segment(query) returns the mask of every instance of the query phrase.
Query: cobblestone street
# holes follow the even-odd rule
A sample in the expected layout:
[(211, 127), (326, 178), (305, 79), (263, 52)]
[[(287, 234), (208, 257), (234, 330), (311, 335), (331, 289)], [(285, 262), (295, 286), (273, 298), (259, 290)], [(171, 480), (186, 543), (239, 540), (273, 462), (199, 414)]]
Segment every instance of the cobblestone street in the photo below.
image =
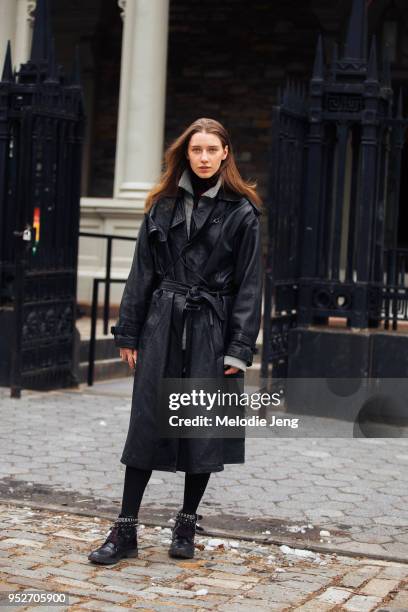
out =
[[(378, 438), (368, 439), (332, 438), (262, 439), (247, 438), (246, 464), (236, 466), (228, 465), (223, 472), (213, 474), (200, 508), (204, 525), (210, 528), (243, 533), (281, 543), (301, 540), (303, 544), (324, 550), (328, 547), (357, 554), (361, 553), (397, 560), (408, 560), (408, 524), (406, 508), (408, 501), (408, 440), (404, 438)], [(120, 505), (125, 467), (119, 461), (127, 430), (130, 407), (131, 378), (101, 384), (88, 388), (44, 393), (24, 392), (21, 400), (11, 400), (5, 390), (1, 390), (0, 496), (4, 499), (18, 499), (91, 510), (109, 516), (115, 515)], [(141, 516), (164, 524), (181, 505), (184, 480), (182, 473), (154, 472), (146, 491)], [(320, 529), (329, 530), (330, 536), (321, 538)]]
[[(111, 568), (95, 566), (87, 561), (87, 553), (107, 532), (109, 522), (95, 518), (1, 504), (0, 511), (2, 530), (0, 544), (0, 560), (1, 598), (9, 591), (31, 591), (63, 592), (69, 595), (69, 605), (41, 608), (56, 610), (106, 610), (110, 612), (138, 609), (147, 611), (176, 610), (221, 610), (227, 612), (279, 611), (294, 610), (305, 612), (334, 611), (402, 610), (408, 607), (408, 565), (384, 561), (349, 558), (334, 554), (319, 554), (234, 539), (220, 539), (198, 536), (196, 558), (190, 561), (170, 560), (167, 555), (170, 529), (139, 527), (139, 558), (126, 560)], [(37, 606), (18, 606), (14, 610), (36, 610)]]
[(147, 610), (195, 609), (252, 610), (407, 610), (408, 551), (407, 490), (408, 439), (404, 438), (344, 438), (247, 439), (246, 465), (228, 467), (221, 473), (213, 474), (200, 509), (204, 534), (198, 538), (197, 558), (191, 562), (174, 562), (166, 556), (172, 518), (182, 503), (183, 473), (154, 472), (144, 497), (140, 518), (146, 527), (140, 529), (141, 558), (124, 561), (110, 569), (91, 566), (85, 555), (104, 536), (120, 507), (124, 472), (120, 457), (127, 430), (130, 406), (131, 378), (78, 389), (41, 393), (24, 391), (21, 400), (11, 400), (6, 389), (1, 390), (0, 493), (2, 528), (0, 535), (1, 589), (60, 589), (71, 593), (70, 609), (120, 610), (139, 608)]

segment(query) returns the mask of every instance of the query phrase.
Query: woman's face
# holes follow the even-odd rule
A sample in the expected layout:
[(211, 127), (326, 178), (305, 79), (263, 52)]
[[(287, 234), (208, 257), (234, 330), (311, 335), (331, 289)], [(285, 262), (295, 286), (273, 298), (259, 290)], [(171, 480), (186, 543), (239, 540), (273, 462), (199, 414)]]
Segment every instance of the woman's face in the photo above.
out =
[(228, 155), (228, 144), (224, 148), (220, 139), (214, 134), (203, 132), (196, 132), (190, 139), (187, 152), (187, 157), (190, 163), (192, 170), (201, 178), (209, 178), (215, 174), (220, 167), (221, 163)]

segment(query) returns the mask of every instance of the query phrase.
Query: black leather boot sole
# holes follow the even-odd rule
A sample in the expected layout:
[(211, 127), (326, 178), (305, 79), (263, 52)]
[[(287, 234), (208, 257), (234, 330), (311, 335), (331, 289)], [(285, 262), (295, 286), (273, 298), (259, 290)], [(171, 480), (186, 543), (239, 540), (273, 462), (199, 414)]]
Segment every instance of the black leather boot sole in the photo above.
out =
[(190, 559), (194, 557), (194, 545), (186, 545), (174, 543), (170, 547), (168, 553), (171, 558), (177, 558)]
[(88, 560), (96, 564), (106, 565), (110, 565), (114, 564), (118, 562), (124, 558), (138, 558), (138, 549), (130, 549), (126, 551), (115, 552), (114, 550), (110, 548), (108, 549), (109, 544), (95, 551), (91, 552), (88, 556)]

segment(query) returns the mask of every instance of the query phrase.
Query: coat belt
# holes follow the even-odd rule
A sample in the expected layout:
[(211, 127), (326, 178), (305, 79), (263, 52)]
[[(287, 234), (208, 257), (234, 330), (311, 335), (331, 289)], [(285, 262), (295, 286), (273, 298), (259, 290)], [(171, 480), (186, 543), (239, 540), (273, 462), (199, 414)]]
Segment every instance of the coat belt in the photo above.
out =
[(224, 295), (234, 295), (232, 288), (228, 288), (212, 291), (199, 285), (190, 285), (177, 281), (169, 279), (163, 279), (159, 286), (159, 288), (186, 296), (186, 301), (185, 308), (188, 310), (199, 310), (202, 304), (206, 302), (210, 305), (217, 315), (220, 320), (225, 320), (225, 315), (223, 307), (223, 301), (219, 298)]

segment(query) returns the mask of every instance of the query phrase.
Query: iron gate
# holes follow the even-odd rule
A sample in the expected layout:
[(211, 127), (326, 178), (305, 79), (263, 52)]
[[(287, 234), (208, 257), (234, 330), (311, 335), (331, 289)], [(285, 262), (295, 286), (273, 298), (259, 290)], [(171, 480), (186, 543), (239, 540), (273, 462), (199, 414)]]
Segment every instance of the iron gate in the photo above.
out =
[(84, 111), (79, 76), (78, 52), (75, 57), (72, 76), (68, 79), (56, 62), (50, 32), (47, 0), (38, 0), (30, 60), (15, 73), (12, 68), (10, 44), (7, 51), (0, 89), (0, 384), (10, 386), (12, 395), (19, 397), (21, 388), (48, 389), (75, 384), (74, 350), (81, 155), (84, 126)]
[(290, 328), (296, 325), (297, 316), (297, 280), (299, 272), (299, 222), (301, 210), (305, 139), (307, 132), (307, 117), (305, 111), (305, 93), (302, 87), (289, 81), (286, 87), (279, 105), (274, 107), (272, 113), (272, 139), (268, 217), (268, 230), (269, 240), (266, 267), (265, 282), (262, 370), (261, 374), (265, 379), (270, 374), (274, 378), (285, 377), (288, 357), (288, 336)]
[[(272, 364), (272, 378), (285, 377), (289, 361), (289, 371), (302, 372), (309, 371), (301, 365), (311, 359), (314, 348), (305, 349), (302, 341), (313, 326), (316, 338), (331, 318), (341, 319), (343, 326), (357, 330), (392, 326), (396, 329), (399, 321), (407, 317), (407, 284), (405, 278), (407, 259), (398, 249), (397, 239), (402, 151), (408, 122), (403, 116), (402, 92), (395, 96), (391, 87), (390, 61), (385, 47), (380, 66), (377, 57), (377, 42), (374, 35), (367, 54), (367, 9), (365, 0), (353, 0), (343, 54), (339, 57), (337, 45), (333, 46), (331, 63), (326, 67), (322, 36), (318, 39), (313, 69), (306, 101), (300, 86), (289, 82), (279, 106), (273, 108), (271, 181), (269, 200), (269, 247), (265, 286), (265, 307), (262, 376), (267, 378)], [(304, 349), (292, 371), (289, 351), (299, 356)], [(297, 333), (290, 332), (296, 325)]]

